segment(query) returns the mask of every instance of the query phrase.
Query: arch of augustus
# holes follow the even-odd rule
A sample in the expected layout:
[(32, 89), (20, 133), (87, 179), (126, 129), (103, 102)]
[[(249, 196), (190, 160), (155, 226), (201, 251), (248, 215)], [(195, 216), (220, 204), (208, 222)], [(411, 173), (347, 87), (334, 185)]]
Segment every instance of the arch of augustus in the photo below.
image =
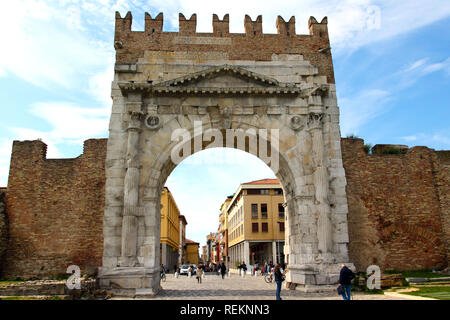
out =
[[(222, 20), (213, 15), (213, 33), (196, 33), (196, 15), (187, 20), (181, 13), (179, 32), (162, 32), (163, 18), (161, 14), (154, 18), (146, 14), (144, 32), (131, 31), (132, 16), (129, 12), (123, 19), (117, 12), (115, 36), (116, 60), (112, 94), (113, 101), (106, 160), (105, 210), (103, 223), (104, 249), (102, 266), (99, 270), (100, 285), (122, 295), (155, 295), (160, 289), (159, 265), (160, 221), (160, 196), (166, 180), (177, 164), (173, 160), (174, 150), (181, 145), (179, 140), (173, 140), (173, 133), (181, 130), (189, 134), (184, 144), (192, 154), (206, 147), (227, 146), (244, 149), (258, 156), (271, 167), (283, 186), (286, 206), (286, 226), (285, 253), (289, 268), (287, 282), (295, 284), (297, 289), (320, 290), (337, 283), (340, 266), (343, 262), (353, 268), (348, 255), (348, 244), (346, 179), (342, 161), (339, 117), (326, 17), (319, 23), (312, 17), (308, 20), (310, 35), (296, 35), (294, 16), (287, 23), (279, 16), (276, 22), (278, 34), (263, 34), (261, 15), (253, 22), (247, 15), (244, 20), (245, 34), (230, 34), (228, 14)], [(256, 151), (246, 144), (225, 141), (229, 132), (254, 132), (258, 141)], [(265, 147), (272, 150), (270, 165), (262, 151)], [(268, 135), (260, 135), (265, 129)]]

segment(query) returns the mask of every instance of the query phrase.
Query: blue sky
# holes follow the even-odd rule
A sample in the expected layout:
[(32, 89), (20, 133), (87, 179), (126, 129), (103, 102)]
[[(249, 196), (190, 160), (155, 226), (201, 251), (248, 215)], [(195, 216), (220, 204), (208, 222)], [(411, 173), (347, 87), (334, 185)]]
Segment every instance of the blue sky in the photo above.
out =
[[(109, 136), (107, 130), (111, 105), (110, 86), (113, 75), (114, 54), (113, 41), (115, 10), (124, 16), (128, 10), (133, 12), (133, 30), (144, 30), (144, 11), (154, 16), (160, 12), (164, 13), (164, 31), (178, 31), (178, 12), (188, 16), (197, 12), (197, 31), (212, 32), (212, 14), (230, 14), (230, 31), (244, 33), (243, 18), (247, 13), (254, 19), (263, 14), (263, 32), (276, 34), (275, 21), (277, 14), (287, 20), (295, 14), (297, 34), (307, 34), (307, 20), (312, 15), (319, 21), (327, 15), (339, 104), (341, 111), (341, 135), (355, 134), (371, 144), (384, 143), (406, 144), (410, 146), (423, 145), (439, 150), (450, 149), (450, 2), (446, 0), (375, 1), (363, 0), (252, 1), (214, 1), (210, 0), (188, 1), (63, 0), (59, 1), (14, 0), (1, 2), (0, 8), (3, 13), (0, 23), (2, 46), (0, 53), (0, 97), (1, 105), (0, 132), (0, 186), (6, 186), (12, 141), (41, 138), (48, 145), (48, 158), (77, 157), (82, 151), (82, 142), (88, 138)], [(167, 182), (183, 214), (188, 218), (188, 238), (204, 243), (206, 233), (217, 230), (219, 206), (226, 196), (233, 193), (242, 182), (275, 176), (266, 165), (252, 156), (239, 151), (229, 150), (226, 154), (231, 160), (225, 163), (218, 163), (211, 160), (223, 157), (222, 151), (204, 151), (183, 162), (174, 171)]]

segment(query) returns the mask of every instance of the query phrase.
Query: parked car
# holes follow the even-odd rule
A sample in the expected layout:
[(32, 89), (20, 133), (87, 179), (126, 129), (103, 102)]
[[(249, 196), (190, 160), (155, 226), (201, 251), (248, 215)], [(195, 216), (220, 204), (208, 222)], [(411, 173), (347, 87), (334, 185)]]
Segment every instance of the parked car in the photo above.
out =
[(180, 275), (184, 275), (182, 274), (188, 275), (188, 270), (190, 266), (192, 269), (191, 275), (197, 274), (196, 273), (197, 268), (194, 266), (186, 265), (182, 265), (180, 269)]

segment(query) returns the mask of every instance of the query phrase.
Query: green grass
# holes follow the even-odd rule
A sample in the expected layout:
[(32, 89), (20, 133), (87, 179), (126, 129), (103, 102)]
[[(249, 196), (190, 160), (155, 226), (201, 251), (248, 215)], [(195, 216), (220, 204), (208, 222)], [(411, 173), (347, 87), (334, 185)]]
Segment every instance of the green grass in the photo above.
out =
[(401, 273), (402, 274), (404, 278), (432, 278), (449, 277), (449, 275), (440, 274), (438, 273), (434, 273), (430, 270), (411, 270), (405, 271), (391, 270), (387, 270), (383, 273), (390, 274), (397, 274)]
[(25, 296), (7, 296), (9, 297), (4, 297), (0, 299), (3, 300), (63, 300), (63, 298), (58, 296), (49, 296), (43, 297)]
[(14, 283), (22, 283), (25, 281), (17, 280), (8, 280), (4, 281), (0, 281), (0, 285), (6, 285)]
[(415, 296), (420, 296), (437, 299), (442, 300), (450, 300), (450, 287), (440, 286), (438, 287), (420, 287), (418, 291), (408, 292), (401, 293)]

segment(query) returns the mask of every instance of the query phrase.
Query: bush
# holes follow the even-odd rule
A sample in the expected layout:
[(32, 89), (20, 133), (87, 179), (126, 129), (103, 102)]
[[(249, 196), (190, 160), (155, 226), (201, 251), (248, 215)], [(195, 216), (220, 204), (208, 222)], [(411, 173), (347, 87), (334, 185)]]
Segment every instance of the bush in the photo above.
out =
[(367, 154), (371, 154), (372, 145), (370, 144), (365, 144), (364, 147), (364, 152)]

